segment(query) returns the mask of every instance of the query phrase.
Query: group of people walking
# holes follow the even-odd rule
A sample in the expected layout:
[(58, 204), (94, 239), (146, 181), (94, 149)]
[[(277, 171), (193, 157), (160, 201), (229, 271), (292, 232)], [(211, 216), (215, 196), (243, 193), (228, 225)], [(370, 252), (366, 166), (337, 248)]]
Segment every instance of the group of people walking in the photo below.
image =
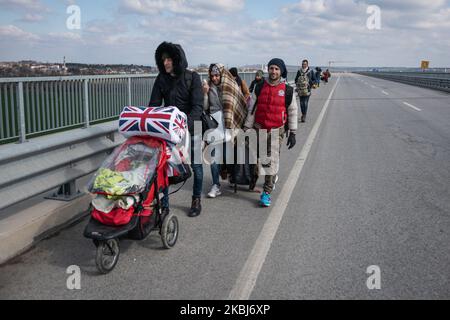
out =
[[(236, 68), (226, 69), (222, 64), (214, 63), (209, 66), (208, 79), (202, 83), (200, 75), (187, 69), (188, 64), (184, 50), (180, 45), (167, 42), (163, 42), (156, 50), (155, 58), (159, 73), (155, 81), (148, 106), (176, 106), (187, 115), (189, 131), (191, 135), (191, 152), (192, 158), (198, 148), (202, 148), (201, 139), (194, 134), (194, 123), (202, 120), (204, 113), (212, 115), (217, 112), (222, 112), (224, 127), (230, 129), (255, 130), (258, 135), (261, 130), (268, 132), (268, 144), (270, 149), (271, 134), (277, 132), (280, 150), (286, 136), (289, 150), (295, 147), (298, 123), (305, 123), (312, 89), (319, 86), (320, 78), (314, 70), (309, 67), (309, 62), (304, 60), (295, 80), (295, 88), (286, 83), (287, 69), (283, 60), (276, 58), (271, 60), (268, 65), (268, 79), (263, 78), (265, 73), (261, 70), (256, 73), (255, 79), (250, 86), (240, 77)], [(193, 217), (200, 215), (202, 210), (201, 200), (203, 192), (203, 165), (193, 162), (191, 166), (194, 178), (192, 202), (188, 216)], [(221, 195), (221, 187), (220, 178), (227, 178), (226, 166), (213, 162), (211, 168), (213, 185), (207, 196), (213, 198)], [(260, 195), (259, 204), (264, 207), (270, 207), (272, 200), (271, 195), (279, 178), (275, 173), (265, 174), (264, 189)], [(169, 212), (169, 191), (165, 189), (162, 201), (163, 211)], [(299, 112), (295, 91), (300, 98), (301, 118)], [(255, 188), (256, 181), (250, 184), (251, 191)], [(271, 163), (270, 166), (278, 166), (278, 163)], [(275, 159), (279, 157), (270, 157)]]

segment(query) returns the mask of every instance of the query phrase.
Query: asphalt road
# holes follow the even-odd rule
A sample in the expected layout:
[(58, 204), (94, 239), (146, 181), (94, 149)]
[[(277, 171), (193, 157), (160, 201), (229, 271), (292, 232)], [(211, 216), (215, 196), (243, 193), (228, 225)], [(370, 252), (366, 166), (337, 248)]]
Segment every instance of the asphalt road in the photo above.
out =
[[(249, 295), (250, 299), (450, 299), (450, 95), (435, 91), (357, 75), (344, 74), (340, 78), (299, 177), (290, 188), (286, 183), (298, 164), (299, 156), (337, 80), (338, 75), (315, 91), (311, 101), (308, 122), (300, 127), (297, 147), (289, 152), (284, 146), (281, 161), (280, 181), (274, 194), (274, 208), (281, 207), (276, 202), (283, 190), (293, 190), (282, 213), (257, 206), (258, 194), (241, 191), (235, 195), (224, 182), (224, 195), (217, 199), (203, 201), (204, 213), (198, 218), (192, 219), (185, 216), (190, 202), (191, 187), (187, 186), (171, 198), (171, 209), (180, 219), (181, 234), (176, 247), (169, 251), (164, 250), (158, 233), (141, 242), (123, 241), (119, 264), (109, 276), (99, 276), (94, 263), (95, 246), (81, 235), (87, 219), (39, 244), (35, 248), (0, 268), (0, 299), (227, 299), (232, 291), (243, 284), (236, 282), (245, 266), (257, 259), (251, 255), (266, 221), (275, 213), (282, 217), (272, 241), (262, 244), (271, 249), (261, 256), (262, 266), (255, 275), (256, 281)], [(81, 290), (68, 290), (66, 268), (77, 264), (82, 270)], [(374, 265), (381, 269), (381, 290), (369, 290), (366, 284), (368, 267)], [(211, 184), (209, 168), (205, 167), (205, 193)]]

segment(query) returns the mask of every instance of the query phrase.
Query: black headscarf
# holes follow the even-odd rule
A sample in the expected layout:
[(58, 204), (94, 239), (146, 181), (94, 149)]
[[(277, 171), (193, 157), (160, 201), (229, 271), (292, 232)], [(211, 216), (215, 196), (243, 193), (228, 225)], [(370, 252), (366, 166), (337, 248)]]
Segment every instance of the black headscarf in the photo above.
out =
[(241, 88), (242, 86), (242, 80), (239, 75), (238, 72), (237, 68), (232, 68), (228, 71), (236, 78), (236, 81)]

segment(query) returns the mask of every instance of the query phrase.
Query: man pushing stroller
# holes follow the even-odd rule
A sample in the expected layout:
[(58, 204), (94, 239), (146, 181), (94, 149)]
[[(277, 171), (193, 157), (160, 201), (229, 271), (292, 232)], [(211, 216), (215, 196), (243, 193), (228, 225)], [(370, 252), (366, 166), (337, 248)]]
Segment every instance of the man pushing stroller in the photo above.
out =
[[(167, 42), (163, 42), (157, 49), (155, 55), (156, 64), (159, 70), (159, 74), (155, 81), (148, 106), (152, 107), (164, 105), (169, 106), (177, 106), (179, 110), (185, 113), (188, 118), (188, 129), (192, 136), (191, 143), (191, 152), (198, 154), (201, 149), (201, 137), (194, 137), (194, 121), (201, 121), (203, 109), (203, 91), (200, 76), (195, 72), (187, 70), (188, 64), (185, 53), (180, 45)], [(203, 166), (194, 162), (195, 157), (192, 153), (192, 169), (194, 173), (194, 181), (192, 203), (189, 213), (189, 217), (197, 217), (202, 211), (201, 198), (203, 186)], [(164, 192), (164, 196), (162, 200), (163, 211), (169, 211), (169, 192), (167, 187)]]

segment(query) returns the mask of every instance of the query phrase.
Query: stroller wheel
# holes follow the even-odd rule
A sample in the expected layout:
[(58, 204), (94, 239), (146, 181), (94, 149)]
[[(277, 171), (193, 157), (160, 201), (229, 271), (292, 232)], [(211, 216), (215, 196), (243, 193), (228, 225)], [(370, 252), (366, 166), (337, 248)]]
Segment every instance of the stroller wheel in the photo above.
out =
[(120, 252), (119, 242), (118, 238), (106, 241), (99, 241), (97, 249), (96, 258), (96, 264), (99, 271), (103, 274), (107, 274), (113, 270), (116, 265), (118, 261)]
[(172, 214), (169, 214), (164, 220), (161, 229), (161, 237), (163, 244), (166, 249), (170, 249), (174, 247), (177, 241), (179, 230), (179, 223), (177, 217)]

